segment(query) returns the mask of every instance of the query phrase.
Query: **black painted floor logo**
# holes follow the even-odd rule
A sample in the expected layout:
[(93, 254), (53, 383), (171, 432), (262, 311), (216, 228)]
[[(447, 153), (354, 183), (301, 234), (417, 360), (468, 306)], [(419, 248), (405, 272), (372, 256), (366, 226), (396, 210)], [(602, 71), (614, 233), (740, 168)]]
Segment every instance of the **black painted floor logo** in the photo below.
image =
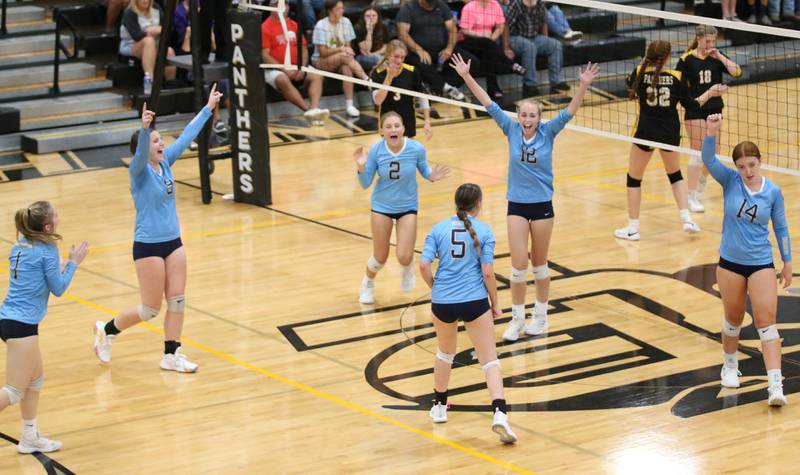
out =
[[(497, 341), (498, 357), (503, 361), (504, 387), (514, 389), (511, 411), (578, 411), (616, 409), (660, 405), (677, 399), (670, 407), (671, 413), (679, 417), (691, 417), (766, 399), (766, 376), (761, 353), (750, 345), (740, 345), (740, 351), (748, 357), (740, 359), (739, 368), (742, 373), (742, 387), (737, 390), (722, 390), (719, 384), (720, 358), (720, 333), (690, 322), (666, 302), (659, 302), (618, 284), (652, 278), (658, 285), (673, 286), (683, 299), (692, 298), (687, 292), (697, 292), (699, 297), (713, 298), (721, 316), (722, 308), (715, 286), (715, 264), (695, 266), (673, 274), (642, 270), (602, 269), (578, 272), (550, 263), (559, 285), (568, 285), (571, 280), (582, 279), (580, 288), (597, 288), (581, 294), (550, 301), (550, 322), (567, 318), (570, 324), (540, 336), (522, 338), (514, 343)], [(420, 388), (432, 388), (432, 356), (419, 351), (419, 347), (435, 350), (435, 334), (429, 320), (422, 319), (373, 330), (364, 319), (376, 319), (387, 313), (398, 315), (409, 305), (405, 304), (282, 326), (278, 328), (299, 352), (369, 342), (371, 349), (379, 339), (394, 336), (394, 343), (375, 354), (365, 366), (365, 379), (374, 389), (398, 400), (398, 404), (385, 406), (396, 410), (428, 410), (433, 396), (431, 390), (420, 392)], [(449, 390), (453, 411), (487, 411), (485, 382), (471, 347), (457, 353)], [(789, 394), (800, 390), (800, 355), (799, 351), (783, 354), (784, 393)], [(778, 319), (780, 323), (800, 323), (800, 297), (779, 296)], [(359, 318), (363, 325), (343, 338), (333, 339), (329, 337), (343, 332), (324, 332), (326, 326), (348, 324), (354, 330), (359, 326)], [(784, 348), (800, 343), (800, 329), (781, 329)], [(647, 342), (642, 333), (652, 340), (653, 331), (643, 333), (636, 325), (659, 325), (666, 337)], [(686, 337), (709, 358), (681, 358), (686, 352)], [(758, 342), (757, 330), (751, 325), (742, 329), (742, 341)], [(413, 303), (415, 311), (425, 314), (430, 302), (426, 300)], [(498, 274), (499, 291), (508, 291), (508, 279)], [(510, 319), (510, 309), (505, 309), (506, 315), (495, 322), (503, 327)], [(586, 317), (587, 309), (598, 309), (602, 319)], [(676, 338), (685, 340), (679, 345), (675, 344)], [(641, 321), (632, 321), (631, 312)]]
[[(41, 463), (47, 475), (76, 475), (71, 471), (58, 462), (39, 452), (35, 452), (29, 456), (31, 456)], [(10, 443), (16, 446), (19, 442), (19, 441), (5, 434), (0, 432), (0, 437)], [(26, 457), (29, 455), (18, 455), (21, 457)]]

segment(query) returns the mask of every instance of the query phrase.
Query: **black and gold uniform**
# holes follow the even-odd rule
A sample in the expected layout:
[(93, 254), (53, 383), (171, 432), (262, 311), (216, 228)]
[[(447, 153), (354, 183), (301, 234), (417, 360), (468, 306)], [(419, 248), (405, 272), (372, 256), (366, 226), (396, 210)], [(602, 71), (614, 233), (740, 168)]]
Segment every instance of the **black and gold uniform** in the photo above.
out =
[[(700, 56), (694, 48), (682, 55), (677, 64), (676, 69), (681, 72), (688, 86), (692, 97), (699, 97), (714, 85), (723, 83), (723, 74), (728, 74), (727, 68), (720, 60), (709, 56)], [(701, 119), (705, 120), (709, 115), (722, 112), (724, 105), (722, 97), (711, 97), (703, 106), (692, 109), (686, 107), (684, 120)], [(741, 68), (737, 68), (737, 73), (733, 77), (741, 77)]]
[[(408, 137), (414, 137), (416, 134), (416, 118), (414, 97), (407, 95), (389, 91), (386, 97), (380, 106), (379, 115), (381, 118), (386, 112), (393, 111), (400, 115), (405, 129), (404, 135)], [(420, 75), (413, 66), (404, 63), (400, 74), (392, 80), (391, 86), (411, 90), (418, 92), (424, 92)], [(387, 71), (387, 63), (383, 62), (376, 67), (371, 76), (372, 81), (376, 83), (382, 84), (386, 77)]]
[[(689, 92), (688, 87), (682, 79), (681, 72), (667, 68), (661, 69), (656, 80), (653, 67), (647, 67), (643, 73), (636, 91), (639, 104), (639, 114), (633, 137), (673, 145), (680, 145), (681, 133), (681, 126), (677, 110), (678, 101), (686, 110), (690, 107), (699, 108), (699, 104)], [(640, 69), (641, 64), (628, 77), (628, 86), (632, 88)], [(643, 149), (651, 150), (647, 147), (639, 146)]]

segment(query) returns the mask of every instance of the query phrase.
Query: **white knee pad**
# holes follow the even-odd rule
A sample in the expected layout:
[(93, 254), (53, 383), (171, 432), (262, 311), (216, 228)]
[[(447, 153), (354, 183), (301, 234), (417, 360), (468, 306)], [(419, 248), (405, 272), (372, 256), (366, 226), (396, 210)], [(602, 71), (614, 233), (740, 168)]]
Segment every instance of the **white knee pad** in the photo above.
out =
[(18, 403), (24, 398), (24, 394), (17, 389), (7, 384), (2, 387), (2, 390), (6, 392), (9, 395), (10, 405), (13, 405)]
[(533, 274), (535, 280), (543, 280), (549, 278), (548, 264), (546, 263), (540, 266), (532, 266)]
[(28, 389), (35, 390), (33, 391), (41, 392), (42, 389), (45, 381), (45, 377), (43, 373), (42, 375), (35, 379), (29, 384)]
[(380, 271), (384, 266), (384, 264), (382, 264), (375, 259), (374, 256), (370, 256), (367, 263), (367, 268), (368, 268), (370, 272), (376, 273)]
[(773, 324), (763, 328), (757, 330), (760, 338), (762, 342), (765, 342), (774, 340), (779, 339), (779, 333), (776, 325)]
[(700, 166), (704, 165), (701, 156), (691, 155), (688, 161), (688, 165), (691, 166)]
[(490, 361), (480, 367), (485, 371), (489, 371), (487, 370), (494, 366), (498, 367), (499, 370), (500, 366), (500, 363), (498, 359), (497, 359)]
[(442, 352), (441, 350), (437, 348), (436, 358), (442, 361), (451, 365), (453, 364), (454, 360), (455, 354), (450, 354)]
[(166, 298), (167, 304), (167, 310), (174, 313), (183, 313), (185, 309), (185, 295), (181, 294)]
[(143, 304), (139, 304), (137, 308), (138, 315), (141, 321), (148, 321), (156, 317), (159, 313), (160, 309), (155, 309), (147, 306)]
[(722, 329), (724, 334), (730, 337), (738, 337), (741, 330), (741, 326), (737, 326), (731, 325), (723, 316)]
[(527, 268), (523, 269), (516, 269), (512, 265), (510, 283), (525, 283), (527, 276)]

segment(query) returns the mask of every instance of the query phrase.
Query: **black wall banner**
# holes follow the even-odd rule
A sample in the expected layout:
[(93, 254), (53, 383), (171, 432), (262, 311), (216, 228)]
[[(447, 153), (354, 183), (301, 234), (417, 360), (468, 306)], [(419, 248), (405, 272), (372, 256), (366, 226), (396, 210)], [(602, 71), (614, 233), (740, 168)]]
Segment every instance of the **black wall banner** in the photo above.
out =
[(267, 118), (264, 75), (259, 66), (261, 59), (261, 14), (257, 13), (230, 11), (230, 43), (233, 48), (230, 65), (231, 91), (231, 142), (234, 201), (260, 205), (271, 205), (271, 188), (269, 154), (267, 130)]

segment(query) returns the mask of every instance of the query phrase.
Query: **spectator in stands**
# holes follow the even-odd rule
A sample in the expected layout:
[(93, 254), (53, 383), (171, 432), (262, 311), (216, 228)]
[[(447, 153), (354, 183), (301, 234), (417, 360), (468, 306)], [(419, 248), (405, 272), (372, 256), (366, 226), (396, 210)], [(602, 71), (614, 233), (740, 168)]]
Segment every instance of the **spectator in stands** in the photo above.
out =
[(115, 33), (118, 19), (121, 13), (129, 6), (130, 0), (106, 0), (106, 16), (105, 33)]
[(383, 58), (386, 48), (386, 43), (390, 40), (387, 29), (383, 23), (379, 12), (376, 7), (368, 6), (361, 13), (359, 20), (355, 26), (355, 33), (356, 37), (352, 44), (352, 48), (356, 53), (356, 59), (365, 71), (371, 71)]
[(546, 4), (547, 12), (547, 24), (549, 32), (562, 39), (568, 42), (575, 44), (581, 40), (583, 33), (579, 31), (572, 30), (567, 20), (565, 15), (558, 5), (548, 3)]
[(461, 11), (460, 19), (461, 37), (457, 45), (479, 57), (485, 71), (488, 94), (495, 99), (501, 99), (503, 94), (497, 82), (496, 74), (508, 74), (514, 72), (524, 75), (526, 69), (505, 56), (501, 47), (498, 42), (505, 27), (505, 17), (497, 0), (473, 0), (466, 4)]
[(508, 28), (503, 36), (503, 45), (506, 56), (512, 59), (516, 53), (521, 57), (522, 64), (527, 70), (523, 82), (523, 93), (524, 97), (540, 95), (537, 85), (536, 68), (536, 60), (537, 54), (545, 54), (548, 59), (549, 80), (551, 92), (558, 91), (568, 91), (569, 87), (566, 83), (560, 80), (563, 56), (561, 43), (552, 38), (548, 38), (547, 13), (543, 0), (511, 0), (508, 8), (507, 23)]
[[(309, 32), (313, 30), (318, 18), (318, 14), (324, 7), (324, 0), (302, 0), (302, 8), (301, 17), (299, 20), (304, 32), (307, 31)], [(297, 9), (297, 0), (288, 0), (289, 4)]]
[(418, 68), (424, 80), (434, 93), (447, 95), (456, 100), (464, 100), (464, 94), (457, 88), (464, 82), (452, 68), (446, 66), (454, 52), (461, 54), (465, 61), (472, 60), (472, 64), (477, 70), (482, 68), (477, 57), (457, 45), (457, 27), (450, 8), (441, 0), (410, 0), (402, 5), (395, 19), (397, 24), (399, 38), (405, 43), (409, 50), (406, 63)]
[(201, 61), (206, 62), (212, 49), (212, 23), (216, 44), (214, 49), (215, 53), (215, 61), (222, 62), (226, 62), (230, 53), (227, 39), (228, 35), (226, 11), (230, 8), (231, 0), (203, 0), (199, 15), (199, 28), (197, 29), (200, 36), (200, 56)]
[[(163, 16), (163, 12), (158, 5), (154, 5), (152, 0), (133, 0), (125, 11), (122, 18), (122, 25), (120, 29), (120, 41), (119, 51), (122, 56), (131, 56), (141, 59), (142, 67), (144, 71), (144, 91), (146, 95), (150, 94), (158, 47), (158, 39), (161, 34), (161, 23)], [(164, 78), (170, 80), (175, 78), (175, 68), (170, 66), (165, 68)], [(175, 52), (172, 48), (168, 48), (167, 57), (175, 56)]]
[(769, 0), (768, 7), (770, 20), (774, 23), (777, 23), (783, 20), (788, 21), (796, 22), (800, 20), (796, 14), (796, 0)]
[(760, 0), (760, 5), (756, 6), (756, 0), (746, 0), (749, 8), (749, 15), (746, 20), (749, 23), (754, 24), (756, 23), (768, 26), (773, 25), (768, 15), (769, 5), (770, 2), (780, 2), (780, 0)]
[[(326, 0), (325, 7), (327, 17), (317, 22), (313, 32), (313, 41), (315, 48), (312, 58), (312, 63), (316, 68), (366, 80), (369, 78), (361, 66), (355, 59), (355, 52), (350, 46), (355, 37), (354, 29), (349, 19), (344, 16), (344, 8), (342, 0)], [(353, 103), (353, 82), (344, 81), (342, 86), (346, 101), (346, 114), (351, 117), (358, 117), (360, 113)]]
[(174, 45), (178, 54), (188, 54), (191, 50), (191, 32), (189, 12), (189, 0), (182, 0), (177, 3), (173, 19), (173, 26), (175, 33), (175, 41)]
[[(321, 76), (293, 70), (265, 69), (265, 81), (272, 87), (280, 92), (284, 98), (304, 111), (304, 117), (314, 125), (322, 125), (329, 115), (328, 109), (319, 109), (319, 104), (322, 93), (323, 80)], [(297, 50), (297, 22), (285, 17), (288, 33), (284, 34), (277, 12), (271, 12), (270, 16), (261, 25), (262, 39), (262, 59), (264, 63), (273, 64), (284, 64), (287, 48), (289, 49), (291, 65), (298, 65)], [(301, 52), (302, 56), (300, 65), (306, 66), (308, 62), (307, 44), (303, 37)], [(306, 86), (310, 101), (309, 107), (295, 85)], [(278, 0), (271, 0), (270, 6), (277, 6)], [(286, 4), (286, 14), (288, 14), (288, 4)]]
[[(736, 12), (736, 8), (737, 0), (721, 0), (722, 15), (724, 20), (734, 21), (737, 22), (743, 22), (738, 16)], [(784, 0), (787, 1), (794, 1), (792, 0)]]

